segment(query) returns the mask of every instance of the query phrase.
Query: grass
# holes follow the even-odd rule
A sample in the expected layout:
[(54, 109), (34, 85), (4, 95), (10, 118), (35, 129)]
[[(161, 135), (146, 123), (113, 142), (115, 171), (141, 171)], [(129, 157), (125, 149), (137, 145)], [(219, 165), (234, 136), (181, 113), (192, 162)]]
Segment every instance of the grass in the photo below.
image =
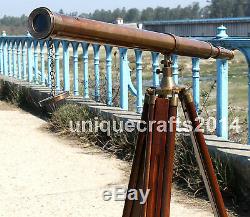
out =
[[(82, 143), (91, 143), (102, 148), (102, 149), (111, 153), (115, 155), (120, 159), (130, 161), (132, 160), (136, 142), (136, 138), (137, 132), (130, 133), (122, 132), (124, 133), (116, 132), (111, 130), (110, 135), (108, 135), (100, 130), (92, 132), (88, 130), (85, 132), (71, 132), (69, 125), (70, 121), (72, 121), (74, 125), (78, 121), (93, 121), (97, 116), (99, 123), (102, 121), (108, 121), (103, 119), (103, 117), (90, 111), (85, 107), (79, 105), (73, 104), (65, 104), (52, 114), (49, 124), (50, 128), (53, 132), (57, 132), (76, 137), (80, 139)], [(114, 120), (110, 120), (112, 124)], [(119, 123), (116, 124), (119, 126)]]

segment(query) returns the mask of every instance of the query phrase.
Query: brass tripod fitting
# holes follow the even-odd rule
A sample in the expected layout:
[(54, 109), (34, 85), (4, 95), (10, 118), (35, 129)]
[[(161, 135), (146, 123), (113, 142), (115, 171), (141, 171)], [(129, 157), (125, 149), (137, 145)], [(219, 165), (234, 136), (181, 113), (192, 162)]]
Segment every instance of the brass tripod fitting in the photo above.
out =
[(148, 104), (155, 104), (156, 96), (156, 90), (154, 88), (150, 88), (148, 89), (147, 90), (147, 94), (146, 95), (148, 96), (147, 99)]
[(163, 78), (162, 78), (160, 86), (161, 88), (160, 92), (162, 92), (162, 94), (166, 96), (172, 94), (173, 90), (176, 85), (174, 81), (172, 73), (172, 69), (171, 65), (172, 65), (171, 57), (169, 55), (165, 55), (164, 58), (165, 59), (161, 62), (164, 66), (162, 70), (158, 70), (157, 72), (158, 74), (162, 73), (163, 74)]
[(172, 68), (170, 67), (164, 67), (162, 72), (163, 74), (163, 76), (160, 87), (161, 87), (161, 89), (166, 91), (168, 92), (169, 90), (169, 94), (171, 94), (173, 89), (175, 85), (174, 78), (173, 80), (172, 73)]
[(170, 100), (170, 105), (173, 106), (178, 107), (178, 95), (176, 94), (174, 94), (172, 98)]
[(181, 95), (183, 95), (184, 99), (187, 103), (189, 103), (193, 102), (193, 97), (191, 92), (190, 89), (186, 88), (181, 91)]

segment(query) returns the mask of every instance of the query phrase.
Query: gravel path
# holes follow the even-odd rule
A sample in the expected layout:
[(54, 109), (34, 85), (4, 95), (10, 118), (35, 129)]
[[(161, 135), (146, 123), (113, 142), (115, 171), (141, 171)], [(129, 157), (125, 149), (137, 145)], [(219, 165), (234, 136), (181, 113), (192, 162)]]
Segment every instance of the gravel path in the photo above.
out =
[[(123, 169), (129, 167), (126, 163), (111, 157), (92, 148), (85, 149), (71, 146), (74, 142), (54, 136), (43, 130), (46, 122), (38, 118), (6, 104), (0, 101), (0, 216), (3, 217), (109, 217), (122, 217), (123, 202), (115, 202), (112, 200), (106, 203), (102, 198), (102, 194), (104, 190), (112, 189), (116, 186), (126, 186), (128, 178)], [(210, 212), (202, 210), (202, 208), (192, 207), (179, 202), (180, 197), (174, 198), (172, 204), (172, 216), (179, 216), (183, 217), (188, 216), (197, 217), (212, 216)]]

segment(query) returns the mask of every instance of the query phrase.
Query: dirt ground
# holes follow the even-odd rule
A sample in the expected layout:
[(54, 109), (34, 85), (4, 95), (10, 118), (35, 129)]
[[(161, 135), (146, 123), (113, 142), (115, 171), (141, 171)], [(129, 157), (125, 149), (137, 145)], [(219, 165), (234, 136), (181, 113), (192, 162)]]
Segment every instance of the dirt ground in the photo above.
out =
[[(76, 142), (68, 139), (60, 138), (50, 133), (45, 130), (46, 122), (39, 118), (14, 107), (4, 102), (0, 101), (0, 216), (3, 217), (111, 217), (122, 217), (123, 202), (116, 202), (113, 200), (105, 202), (102, 196), (104, 190), (113, 190), (116, 186), (123, 187), (127, 186), (129, 166), (128, 163), (116, 159), (94, 147), (89, 147), (85, 148), (77, 146)], [(171, 216), (175, 216), (184, 217), (188, 216), (195, 217), (206, 217), (213, 216), (209, 208), (208, 202), (193, 200), (184, 195), (179, 192), (174, 191), (171, 206)]]

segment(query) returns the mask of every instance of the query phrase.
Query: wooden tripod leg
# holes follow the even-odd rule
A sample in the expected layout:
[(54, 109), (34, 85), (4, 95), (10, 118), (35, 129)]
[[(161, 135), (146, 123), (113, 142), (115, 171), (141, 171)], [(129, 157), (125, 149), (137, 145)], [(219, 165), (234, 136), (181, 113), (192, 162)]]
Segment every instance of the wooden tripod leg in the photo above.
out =
[[(143, 155), (142, 151), (143, 152), (146, 150), (143, 147), (145, 143), (146, 137), (146, 132), (139, 132), (137, 140), (137, 143), (134, 157), (132, 166), (130, 178), (128, 187), (128, 191), (130, 189), (137, 189), (136, 186), (137, 188), (138, 177), (142, 176), (139, 174), (140, 166), (141, 168), (144, 164), (144, 160), (142, 160)], [(149, 121), (148, 120), (149, 99), (149, 97), (146, 93), (143, 109), (142, 116), (141, 120), (145, 122)], [(129, 200), (126, 197), (126, 199), (123, 212), (123, 217), (131, 217), (131, 212), (133, 205), (133, 201)], [(143, 124), (142, 122), (141, 127)]]
[(199, 167), (205, 184), (206, 188), (215, 216), (222, 217), (227, 217), (227, 213), (224, 204), (223, 200), (218, 183), (215, 172), (214, 173), (213, 165), (209, 153), (205, 140), (203, 133), (200, 130), (200, 124), (193, 100), (192, 94), (189, 91), (185, 90), (180, 93), (180, 97), (186, 120), (190, 120), (192, 124), (193, 129), (191, 133), (191, 137)]
[(155, 117), (154, 119), (156, 123), (153, 128), (153, 133), (152, 150), (150, 162), (150, 172), (149, 185), (150, 193), (148, 199), (147, 213), (147, 217), (160, 217), (160, 209), (162, 193), (163, 179), (164, 160), (165, 156), (166, 133), (166, 129), (162, 129), (162, 122), (167, 123), (168, 119), (169, 104), (169, 100), (164, 98), (157, 98), (155, 105)]
[[(146, 153), (145, 164), (144, 177), (143, 190), (144, 194), (149, 188), (150, 169), (150, 163), (152, 147), (152, 140), (153, 136), (152, 133), (152, 129), (150, 129), (149, 125), (151, 125), (154, 119), (155, 109), (154, 111), (155, 106), (156, 96), (154, 95), (150, 95), (149, 103), (148, 122), (149, 123), (148, 126), (146, 140), (146, 147), (145, 145)], [(147, 207), (148, 203), (147, 202), (143, 205), (142, 209), (142, 213), (141, 217), (147, 217)]]
[(175, 143), (176, 129), (177, 105), (178, 107), (178, 98), (177, 96), (173, 96), (170, 101), (169, 113), (168, 126), (166, 142), (165, 151), (166, 153), (164, 163), (163, 184), (162, 195), (161, 208), (161, 212), (160, 216), (163, 217), (169, 217), (170, 215), (171, 190), (172, 184), (173, 171), (174, 161)]
[[(143, 189), (144, 181), (145, 159), (146, 158), (145, 154), (146, 147), (145, 149), (146, 143), (144, 142), (143, 146), (143, 150), (141, 155), (140, 168), (139, 170), (137, 184), (135, 189), (140, 190), (138, 189)], [(141, 197), (140, 200), (136, 201), (133, 202), (133, 204), (131, 212), (130, 217), (140, 217), (142, 212), (142, 209), (143, 205), (141, 203)]]

